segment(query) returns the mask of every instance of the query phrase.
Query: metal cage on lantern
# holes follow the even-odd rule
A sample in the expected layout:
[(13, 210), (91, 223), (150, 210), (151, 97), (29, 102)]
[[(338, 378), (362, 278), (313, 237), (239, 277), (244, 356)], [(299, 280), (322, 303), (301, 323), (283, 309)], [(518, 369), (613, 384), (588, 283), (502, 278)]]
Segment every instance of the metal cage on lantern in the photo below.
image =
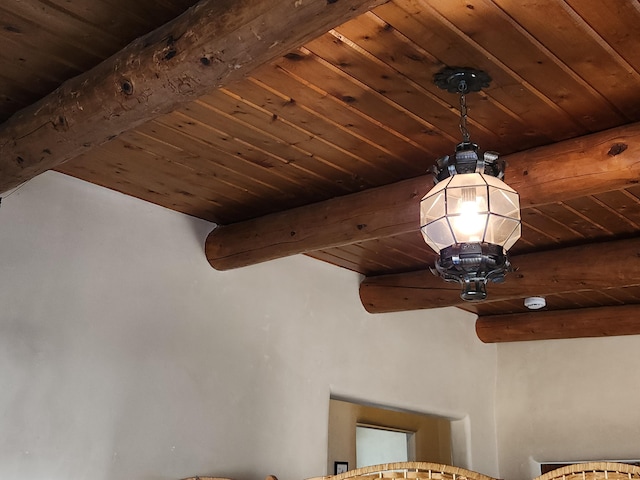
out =
[(481, 173), (467, 173), (454, 175), (439, 183), (421, 199), (420, 218), (421, 230), (426, 243), (437, 253), (449, 246), (456, 244), (479, 242), (500, 245), (507, 251), (521, 235), (519, 200), (517, 192), (497, 178)]
[(496, 163), (497, 154), (486, 152), (479, 158), (476, 144), (462, 142), (457, 147), (454, 158), (446, 157), (440, 160), (442, 166), (436, 178), (441, 180), (420, 200), (420, 226), (424, 240), (439, 256), (434, 270), (447, 281), (455, 281), (462, 285), (461, 299), (470, 301), (486, 299), (486, 282), (502, 282), (510, 266), (506, 252), (521, 236), (521, 225), (519, 197), (516, 191), (497, 178), (502, 175), (502, 167)]

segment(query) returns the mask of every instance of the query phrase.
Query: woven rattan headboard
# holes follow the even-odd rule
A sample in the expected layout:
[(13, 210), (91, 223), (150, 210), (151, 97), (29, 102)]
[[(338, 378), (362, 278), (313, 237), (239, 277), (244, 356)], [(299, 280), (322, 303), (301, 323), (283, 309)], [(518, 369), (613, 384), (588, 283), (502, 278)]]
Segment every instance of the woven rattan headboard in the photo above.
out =
[(309, 480), (331, 479), (332, 480), (363, 480), (386, 479), (444, 480), (495, 480), (494, 478), (472, 471), (461, 468), (448, 465), (425, 462), (398, 462), (393, 463), (364, 467), (336, 475), (324, 477), (318, 477)]
[(589, 463), (577, 464), (567, 466), (554, 470), (535, 478), (534, 480), (640, 480), (640, 467), (628, 464), (608, 462), (593, 462)]

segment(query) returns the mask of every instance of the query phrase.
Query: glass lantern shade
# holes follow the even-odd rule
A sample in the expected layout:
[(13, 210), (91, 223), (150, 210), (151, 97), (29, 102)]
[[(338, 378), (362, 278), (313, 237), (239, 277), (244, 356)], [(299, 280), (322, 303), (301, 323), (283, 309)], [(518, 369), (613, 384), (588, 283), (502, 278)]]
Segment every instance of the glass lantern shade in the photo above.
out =
[(521, 230), (519, 199), (518, 193), (496, 177), (480, 173), (465, 173), (453, 175), (441, 181), (422, 198), (420, 208), (420, 223), (423, 236), (427, 244), (438, 254), (443, 249), (455, 244), (472, 243), (486, 243), (503, 246), (505, 252), (520, 238)]

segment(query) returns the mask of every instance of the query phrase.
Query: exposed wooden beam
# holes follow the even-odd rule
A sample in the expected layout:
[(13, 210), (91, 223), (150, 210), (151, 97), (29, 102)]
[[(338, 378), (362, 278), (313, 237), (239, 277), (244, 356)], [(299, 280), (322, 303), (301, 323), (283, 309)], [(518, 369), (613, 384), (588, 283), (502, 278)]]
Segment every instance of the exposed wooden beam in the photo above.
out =
[[(579, 291), (600, 290), (616, 287), (640, 285), (640, 241), (636, 238), (603, 243), (586, 245), (524, 255), (514, 256), (511, 261), (516, 271), (507, 275), (507, 279), (503, 284), (488, 284), (488, 302)], [(360, 298), (366, 310), (371, 313), (403, 311), (460, 305), (465, 303), (459, 298), (460, 288), (458, 284), (445, 282), (427, 270), (367, 278), (360, 284)]]
[[(362, 241), (416, 230), (416, 210), (406, 206), (418, 203), (425, 184), (425, 178), (421, 177), (357, 193), (227, 226), (218, 227), (207, 238), (205, 248), (207, 258), (213, 267), (219, 270), (225, 270), (301, 253), (354, 243), (355, 238)], [(430, 185), (434, 182), (429, 175)]]
[(217, 87), (223, 86), (245, 75), (257, 66), (277, 58), (334, 27), (386, 1), (382, 0), (203, 0), (174, 20), (133, 42), (118, 53), (89, 71), (68, 81), (47, 97), (16, 114), (0, 127), (0, 193), (27, 180), (164, 113), (169, 112)]
[(550, 203), (569, 200), (574, 198), (622, 189), (640, 183), (640, 122), (597, 133), (528, 150), (504, 157), (507, 162), (506, 182), (519, 193), (522, 208), (533, 207)]
[(623, 305), (618, 306), (535, 312), (528, 313), (485, 316), (479, 317), (476, 322), (476, 332), (481, 341), (488, 343), (593, 337), (598, 337), (640, 334), (640, 305)]
[[(432, 176), (422, 177), (263, 217), (218, 228), (211, 233), (206, 242), (206, 255), (212, 266), (220, 270), (231, 269), (285, 256), (401, 234), (419, 230), (419, 200), (433, 184)], [(522, 207), (530, 207), (623, 188), (638, 182), (640, 177), (640, 123), (638, 123), (579, 138), (506, 156), (507, 165), (507, 182), (519, 192)]]

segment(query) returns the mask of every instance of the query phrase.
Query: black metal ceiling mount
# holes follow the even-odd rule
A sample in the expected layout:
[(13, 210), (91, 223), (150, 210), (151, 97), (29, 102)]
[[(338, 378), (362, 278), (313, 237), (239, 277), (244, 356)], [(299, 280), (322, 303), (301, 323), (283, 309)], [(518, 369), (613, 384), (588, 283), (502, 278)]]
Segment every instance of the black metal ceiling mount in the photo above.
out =
[(445, 67), (434, 75), (434, 82), (436, 86), (451, 93), (462, 93), (477, 92), (489, 86), (492, 79), (486, 72), (467, 67)]
[(462, 142), (457, 145), (455, 154), (451, 156), (446, 155), (438, 159), (434, 168), (435, 179), (436, 183), (456, 173), (470, 173), (475, 171), (487, 174), (502, 179), (504, 175), (504, 163), (498, 160), (499, 155), (495, 152), (480, 152), (477, 144), (471, 142), (467, 124), (467, 115), (466, 94), (480, 91), (489, 86), (492, 79), (486, 72), (468, 67), (447, 66), (434, 75), (434, 82), (439, 88), (460, 96), (460, 130), (462, 134)]

